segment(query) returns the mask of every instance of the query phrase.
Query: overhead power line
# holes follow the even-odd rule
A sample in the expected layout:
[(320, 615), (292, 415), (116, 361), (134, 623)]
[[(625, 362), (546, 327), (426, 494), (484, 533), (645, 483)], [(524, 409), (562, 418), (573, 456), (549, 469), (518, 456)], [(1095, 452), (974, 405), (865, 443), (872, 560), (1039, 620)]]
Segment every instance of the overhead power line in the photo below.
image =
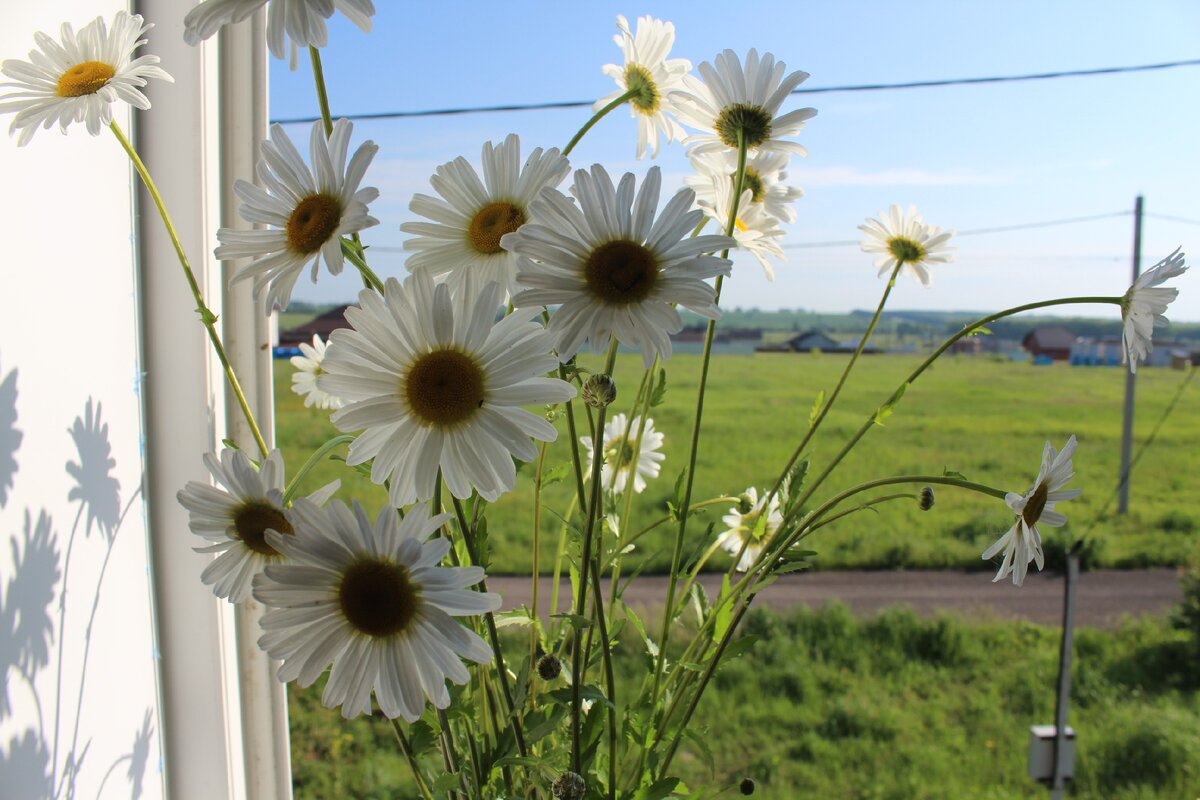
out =
[[(963, 230), (954, 232), (956, 236), (966, 236), (1015, 231), (1082, 223), (1130, 215), (1132, 211), (1126, 210), (1117, 212), (1028, 223), (1014, 225)], [(790, 243), (781, 246), (785, 249), (804, 249), (827, 248), (849, 246), (857, 246), (861, 244), (861, 240), (839, 240), (833, 241)]]
[[(1138, 65), (1000, 76), (933, 80), (895, 83), (857, 84), (826, 87), (800, 88), (793, 90), (792, 94), (806, 94), (875, 91), (1017, 82), (1149, 71), (1188, 66), (1200, 66), (1200, 58), (1177, 61)], [(517, 112), (591, 107), (594, 101), (588, 100), (450, 108), (422, 110), (378, 112), (340, 115), (346, 119), (354, 121), (448, 116), (480, 113)], [(287, 124), (313, 123), (318, 117), (275, 118), (272, 123)]]
[(1192, 219), (1169, 215), (1160, 214), (1149, 212), (1143, 212), (1143, 216), (1157, 219), (1167, 221), (1200, 226), (1200, 220)]

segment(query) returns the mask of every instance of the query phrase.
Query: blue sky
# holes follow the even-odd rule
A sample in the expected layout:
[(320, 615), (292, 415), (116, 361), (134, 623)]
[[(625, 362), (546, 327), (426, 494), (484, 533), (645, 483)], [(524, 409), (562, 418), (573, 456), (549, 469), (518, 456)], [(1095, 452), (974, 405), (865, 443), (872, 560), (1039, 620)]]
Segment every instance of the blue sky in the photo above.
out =
[[(651, 14), (676, 24), (674, 56), (700, 63), (728, 47), (742, 54), (753, 46), (811, 74), (804, 87), (898, 82), (1111, 67), (1200, 58), (1200, 5), (1191, 0), (1122, 4), (1103, 2), (738, 3), (736, 13), (722, 15), (717, 4), (654, 2), (633, 6), (605, 2), (411, 3), (379, 0), (373, 33), (364, 34), (337, 15), (323, 56), (333, 115), (594, 99), (614, 89), (600, 68), (622, 58), (612, 39), (615, 17)], [(812, 105), (820, 112), (798, 138), (811, 154), (791, 166), (791, 181), (806, 191), (784, 243), (788, 258), (771, 284), (751, 256), (738, 256), (721, 304), (728, 307), (797, 308), (836, 311), (874, 307), (882, 287), (869, 258), (855, 246), (806, 248), (805, 243), (860, 239), (857, 225), (893, 204), (915, 204), (929, 222), (962, 231), (1128, 211), (1143, 193), (1147, 212), (1200, 220), (1196, 137), (1200, 127), (1200, 66), (1169, 70), (1006, 84), (796, 96), (786, 108)], [(1133, 218), (1120, 216), (1074, 225), (957, 237), (957, 261), (937, 269), (930, 290), (906, 279), (898, 283), (890, 308), (988, 310), (1058, 295), (1121, 294), (1129, 283)], [(365, 182), (382, 190), (371, 211), (382, 223), (364, 235), (380, 274), (404, 276), (401, 223), (414, 217), (406, 208), (413, 192), (432, 193), (427, 181), (436, 166), (462, 154), (477, 166), (482, 143), (518, 133), (525, 153), (534, 146), (561, 147), (590, 115), (585, 108), (359, 122), (354, 142), (371, 137), (381, 148)], [(623, 108), (600, 122), (571, 155), (574, 169), (600, 162), (612, 173), (662, 167), (665, 187), (676, 189), (690, 169), (679, 145), (670, 146), (654, 161), (635, 161), (635, 123)], [(270, 98), (272, 118), (311, 116), (317, 112), (311, 73), (304, 59), (296, 71), (272, 62)], [(1144, 269), (1178, 247), (1200, 254), (1200, 226), (1148, 217), (1143, 232)], [(348, 301), (361, 285), (353, 275), (323, 276), (315, 287), (302, 278), (293, 296), (298, 300)], [(1177, 282), (1183, 291), (1170, 316), (1181, 321), (1200, 321), (1200, 269)], [(304, 143), (304, 125), (288, 131)]]

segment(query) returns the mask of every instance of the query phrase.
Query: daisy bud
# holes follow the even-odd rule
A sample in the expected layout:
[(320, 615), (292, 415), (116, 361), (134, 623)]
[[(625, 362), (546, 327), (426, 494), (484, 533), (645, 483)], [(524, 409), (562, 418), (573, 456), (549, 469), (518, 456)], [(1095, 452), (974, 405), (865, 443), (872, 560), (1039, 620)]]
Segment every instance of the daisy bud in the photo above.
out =
[(553, 782), (551, 789), (553, 796), (558, 800), (583, 800), (586, 788), (586, 784), (582, 776), (574, 772), (568, 771), (559, 775)]
[(561, 672), (561, 663), (559, 659), (552, 654), (546, 654), (539, 659), (536, 665), (536, 670), (539, 676), (545, 681), (551, 681), (558, 677)]
[(928, 486), (922, 488), (919, 498), (919, 508), (923, 511), (928, 511), (932, 509), (935, 499), (932, 487)]
[(753, 794), (755, 790), (755, 783), (751, 778), (746, 778), (741, 781), (739, 788), (740, 793), (745, 796), (748, 796)]
[(616, 400), (617, 394), (617, 388), (615, 380), (608, 374), (595, 374), (587, 379), (582, 388), (582, 396), (587, 406), (598, 409), (606, 407)]

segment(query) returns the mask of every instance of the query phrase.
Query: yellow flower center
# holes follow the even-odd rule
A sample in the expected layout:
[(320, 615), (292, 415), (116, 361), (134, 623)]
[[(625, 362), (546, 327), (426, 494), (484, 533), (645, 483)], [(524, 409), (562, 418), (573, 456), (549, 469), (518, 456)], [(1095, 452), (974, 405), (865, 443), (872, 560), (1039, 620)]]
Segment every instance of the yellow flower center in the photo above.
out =
[(292, 252), (302, 255), (307, 255), (317, 252), (334, 234), (340, 224), (342, 211), (340, 201), (332, 195), (321, 193), (307, 196), (297, 204), (288, 221), (286, 231), (289, 248)]
[(887, 245), (889, 253), (899, 262), (914, 263), (922, 261), (927, 255), (925, 248), (917, 242), (909, 238), (897, 236), (889, 239)]
[(479, 210), (471, 220), (468, 227), (468, 239), (471, 246), (477, 251), (484, 254), (493, 254), (501, 252), (500, 240), (504, 235), (515, 231), (525, 223), (525, 216), (522, 210), (512, 203), (505, 201), (498, 201), (485, 206)]
[(771, 115), (761, 106), (744, 103), (737, 103), (724, 107), (718, 115), (714, 125), (714, 129), (723, 143), (735, 150), (738, 146), (738, 133), (741, 133), (747, 149), (758, 147), (770, 138), (772, 123)]
[(94, 61), (87, 61), (76, 65), (63, 73), (59, 78), (56, 89), (56, 94), (60, 97), (77, 97), (94, 94), (100, 90), (115, 74), (114, 68), (104, 62)]
[(628, 90), (636, 90), (637, 93), (629, 101), (634, 108), (646, 115), (651, 115), (657, 113), (660, 107), (661, 96), (648, 70), (636, 64), (628, 64), (625, 69), (624, 78)]
[(256, 553), (274, 557), (279, 553), (265, 540), (265, 531), (269, 529), (285, 535), (294, 535), (294, 529), (279, 509), (265, 502), (249, 502), (238, 510), (234, 518), (234, 524), (236, 535), (246, 547)]
[(605, 459), (614, 470), (620, 470), (625, 468), (632, 464), (635, 452), (634, 447), (634, 442), (629, 439), (622, 439), (621, 441), (612, 443), (605, 451)]
[(414, 415), (427, 426), (450, 427), (460, 424), (471, 418), (483, 404), (485, 397), (485, 376), (482, 369), (471, 356), (454, 349), (443, 349), (419, 356), (409, 369), (403, 385), (403, 393)]
[(1047, 483), (1042, 481), (1037, 487), (1026, 503), (1022, 514), (1022, 518), (1027, 526), (1032, 527), (1040, 518), (1046, 506), (1049, 491)]
[(583, 265), (586, 284), (592, 295), (606, 304), (625, 306), (643, 301), (651, 294), (658, 282), (659, 272), (658, 260), (653, 253), (641, 244), (625, 240), (616, 240), (601, 245), (591, 252)]
[(419, 590), (413, 583), (405, 567), (381, 558), (366, 557), (351, 564), (343, 573), (338, 589), (338, 599), (341, 610), (348, 623), (358, 631), (374, 638), (386, 638), (405, 632), (420, 611), (422, 602)]
[[(765, 194), (765, 184), (761, 175), (751, 167), (747, 166), (743, 178), (743, 191), (749, 189), (751, 192), (751, 201), (759, 203), (763, 201)], [(736, 172), (730, 177), (735, 183), (736, 189)]]

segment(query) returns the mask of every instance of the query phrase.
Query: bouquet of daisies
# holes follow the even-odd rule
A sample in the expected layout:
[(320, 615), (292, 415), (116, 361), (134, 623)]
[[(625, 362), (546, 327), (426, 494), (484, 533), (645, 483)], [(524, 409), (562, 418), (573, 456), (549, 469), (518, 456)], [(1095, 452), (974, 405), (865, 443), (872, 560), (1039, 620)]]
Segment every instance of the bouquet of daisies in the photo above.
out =
[[(780, 575), (806, 567), (810, 534), (856, 510), (898, 500), (932, 506), (934, 485), (982, 493), (1005, 503), (1011, 526), (982, 556), (1002, 559), (995, 577), (1021, 585), (1030, 563), (1044, 565), (1039, 526), (1063, 526), (1076, 440), (1046, 445), (1030, 488), (1014, 493), (946, 473), (881, 477), (831, 494), (825, 483), (850, 451), (897, 409), (907, 388), (956, 341), (1007, 315), (1064, 304), (1108, 303), (1121, 309), (1129, 369), (1147, 356), (1152, 329), (1178, 291), (1160, 285), (1187, 269), (1178, 250), (1141, 277), (1123, 295), (1047, 299), (988, 315), (948, 338), (866, 417), (831, 459), (810, 464), (811, 446), (869, 340), (901, 272), (929, 286), (932, 268), (952, 260), (951, 234), (896, 206), (860, 227), (886, 285), (877, 310), (833, 390), (817, 398), (802, 436), (770, 486), (730, 486), (725, 497), (693, 498), (706, 384), (730, 250), (753, 253), (770, 278), (800, 190), (786, 183), (789, 159), (807, 152), (795, 139), (816, 110), (790, 107), (794, 90), (808, 77), (768, 53), (725, 51), (698, 66), (671, 56), (675, 27), (656, 18), (618, 19), (615, 39), (624, 61), (602, 68), (617, 84), (568, 143), (523, 146), (516, 135), (483, 145), (478, 168), (462, 156), (435, 169), (429, 193), (412, 197), (406, 277), (377, 276), (358, 234), (377, 224), (370, 207), (380, 193), (363, 184), (378, 147), (323, 108), (304, 149), (273, 125), (254, 174), (235, 181), (245, 228), (219, 230), (215, 258), (247, 262), (233, 280), (250, 280), (266, 314), (286, 308), (299, 275), (356, 269), (365, 285), (342, 330), (302, 348), (295, 385), (309, 405), (328, 410), (338, 432), (288, 481), (281, 454), (259, 432), (182, 247), (178, 256), (204, 325), (257, 443), (250, 453), (230, 446), (201, 456), (213, 481), (188, 483), (177, 495), (212, 560), (198, 578), (232, 604), (252, 597), (266, 607), (259, 645), (277, 663), (277, 678), (307, 687), (328, 671), (322, 702), (349, 718), (378, 709), (391, 720), (421, 796), (599, 798), (713, 795), (720, 788), (683, 787), (673, 769), (697, 706), (721, 662), (748, 645), (738, 626), (760, 591)], [(92, 136), (109, 127), (174, 230), (151, 176), (111, 114), (118, 101), (148, 112), (147, 80), (170, 80), (153, 55), (136, 55), (151, 24), (120, 11), (54, 37), (39, 33), (29, 61), (6, 60), (0, 68), (10, 81), (0, 103), (21, 146), (40, 129), (84, 124)], [(546, 481), (545, 446), (566, 431), (571, 451), (570, 504), (555, 511), (568, 532), (553, 571), (571, 576), (567, 613), (533, 607), (516, 612), (531, 635), (518, 643), (499, 634), (500, 597), (486, 588), (488, 507), (514, 488), (523, 463), (538, 490)], [(638, 534), (627, 527), (638, 494), (661, 473), (663, 437), (650, 415), (661, 395), (682, 307), (708, 319), (690, 441), (665, 521), (675, 529), (660, 621), (643, 620), (622, 601), (621, 562)], [(204, 0), (187, 15), (185, 37), (192, 45), (266, 6), (269, 49), (279, 59), (308, 50), (323, 99), (319, 49), (327, 42), (326, 19), (339, 10), (366, 32), (376, 11), (371, 0)], [(624, 106), (636, 121), (638, 158), (679, 141), (695, 167), (684, 188), (664, 198), (659, 168), (614, 176), (603, 165), (572, 165), (573, 148), (602, 118)], [(311, 465), (334, 455), (387, 489), (388, 504), (378, 509), (333, 499), (336, 483), (303, 497), (295, 490)], [(612, 660), (622, 631), (635, 631), (647, 651), (642, 682), (618, 682)], [(618, 388), (611, 374), (620, 347), (641, 354), (644, 376), (635, 391)], [(719, 595), (708, 597), (695, 578), (720, 549), (732, 556)], [(726, 506), (720, 531), (688, 529), (696, 508)], [(684, 568), (684, 548), (701, 554)]]

